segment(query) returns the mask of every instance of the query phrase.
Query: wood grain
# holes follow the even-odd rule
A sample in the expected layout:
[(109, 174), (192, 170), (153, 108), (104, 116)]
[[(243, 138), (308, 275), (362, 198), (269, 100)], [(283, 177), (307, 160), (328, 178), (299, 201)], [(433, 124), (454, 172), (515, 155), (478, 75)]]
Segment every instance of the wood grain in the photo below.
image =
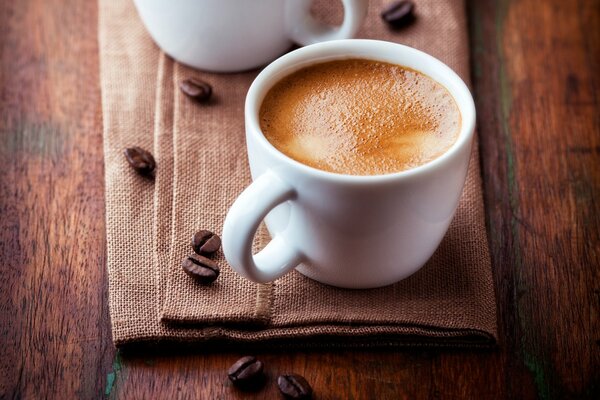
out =
[(0, 201), (0, 317), (1, 321), (0, 398), (48, 399), (95, 398), (104, 384), (113, 353), (110, 336), (106, 295), (102, 143), (97, 59), (96, 8), (94, 2), (70, 2), (68, 6), (61, 1), (35, 0), (0, 3)]
[(97, 9), (94, 1), (25, 0), (0, 3), (0, 336), (0, 398), (49, 398), (180, 399), (279, 398), (273, 381), (278, 373), (295, 372), (306, 376), (315, 389), (317, 399), (532, 398), (553, 399), (594, 398), (600, 390), (599, 362), (600, 250), (600, 84), (600, 1), (473, 0), (469, 2), (474, 90), (481, 143), (487, 221), (499, 306), (499, 323), (503, 340), (498, 350), (486, 352), (444, 350), (271, 352), (258, 354), (266, 365), (269, 379), (263, 391), (252, 394), (237, 391), (228, 383), (224, 372), (242, 353), (204, 353), (184, 351), (116, 351), (111, 343), (106, 294), (101, 108), (98, 82)]
[(560, 2), (511, 1), (496, 5), (473, 2), (472, 24), (474, 33), (475, 84), (482, 146), (486, 201), (497, 288), (501, 303), (500, 316), (505, 342), (506, 385), (512, 396), (529, 398), (533, 388), (540, 398), (581, 398), (598, 390), (598, 299), (593, 295), (598, 286), (600, 204), (593, 198), (600, 193), (598, 138), (599, 127), (598, 80), (599, 2)]

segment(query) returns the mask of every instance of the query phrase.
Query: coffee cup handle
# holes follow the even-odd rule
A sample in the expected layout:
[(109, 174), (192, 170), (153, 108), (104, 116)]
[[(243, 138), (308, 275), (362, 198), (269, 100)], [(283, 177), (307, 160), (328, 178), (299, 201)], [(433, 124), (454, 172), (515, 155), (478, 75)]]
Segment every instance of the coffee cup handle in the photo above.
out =
[(368, 0), (342, 0), (344, 11), (344, 18), (343, 23), (339, 26), (333, 26), (325, 24), (317, 20), (310, 14), (311, 0), (293, 0), (288, 2), (286, 18), (286, 24), (288, 28), (288, 33), (292, 40), (301, 45), (306, 45), (331, 40), (342, 39), (346, 39), (354, 37), (360, 28), (367, 14)]
[(275, 235), (265, 248), (256, 254), (252, 255), (252, 243), (257, 230), (261, 222), (271, 210), (280, 204), (295, 198), (296, 192), (291, 186), (282, 180), (273, 171), (267, 171), (253, 181), (251, 185), (244, 190), (232, 205), (225, 219), (223, 228), (222, 243), (224, 255), (233, 269), (243, 276), (255, 282), (262, 283), (270, 282), (282, 276), (297, 266), (302, 260), (302, 254), (294, 248), (288, 239), (285, 231)]

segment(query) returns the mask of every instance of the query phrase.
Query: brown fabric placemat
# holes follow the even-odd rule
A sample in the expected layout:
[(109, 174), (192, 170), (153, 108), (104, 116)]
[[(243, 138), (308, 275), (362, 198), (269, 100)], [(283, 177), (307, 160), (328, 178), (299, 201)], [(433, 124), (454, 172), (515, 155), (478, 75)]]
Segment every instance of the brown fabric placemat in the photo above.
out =
[[(250, 182), (245, 147), (243, 108), (245, 93), (259, 70), (235, 74), (214, 74), (197, 71), (175, 62), (158, 49), (146, 32), (130, 0), (99, 0), (100, 14), (99, 26), (106, 182), (106, 209), (110, 311), (114, 341), (116, 345), (142, 341), (184, 341), (273, 346), (281, 345), (349, 347), (406, 345), (449, 346), (485, 346), (496, 342), (496, 307), (484, 220), (477, 144), (475, 144), (463, 197), (449, 231), (435, 255), (421, 271), (399, 283), (384, 288), (369, 290), (345, 290), (322, 285), (294, 272), (270, 284), (259, 285), (243, 279), (230, 268), (220, 254), (221, 276), (211, 287), (197, 285), (181, 270), (180, 261), (190, 250), (190, 237), (197, 229), (204, 228), (220, 232), (225, 214), (233, 201)], [(387, 1), (371, 0), (367, 21), (358, 36), (398, 42), (419, 48), (441, 59), (468, 80), (468, 45), (464, 6), (461, 0), (424, 0), (417, 3), (417, 22), (401, 31), (389, 31), (378, 16)], [(142, 178), (129, 169), (122, 154), (123, 149), (135, 144), (153, 151), (158, 163), (155, 180)], [(203, 106), (189, 101), (177, 88), (179, 80), (193, 75), (213, 84), (215, 100)], [(316, 1), (315, 12), (325, 20), (340, 22), (342, 8), (335, 1)], [(260, 246), (270, 239), (263, 233), (255, 245)]]

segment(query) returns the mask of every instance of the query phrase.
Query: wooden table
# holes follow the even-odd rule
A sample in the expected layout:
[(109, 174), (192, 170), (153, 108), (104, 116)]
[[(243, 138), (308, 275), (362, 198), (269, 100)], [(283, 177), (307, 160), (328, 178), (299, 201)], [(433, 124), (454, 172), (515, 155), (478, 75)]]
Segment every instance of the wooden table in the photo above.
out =
[[(591, 398), (600, 391), (599, 367), (600, 245), (600, 1), (474, 0), (469, 3), (473, 75), (481, 143), (487, 223), (499, 305), (500, 347), (489, 352), (417, 350), (268, 353), (260, 354), (272, 373), (295, 371), (308, 377), (320, 399), (396, 399)], [(97, 12), (96, 1), (20, 0), (0, 3), (0, 339), (0, 398), (49, 399), (96, 398), (146, 399), (179, 398), (215, 399), (232, 398), (278, 398), (274, 384), (254, 396), (238, 394), (228, 383), (224, 371), (240, 354), (175, 352), (131, 354), (115, 350), (111, 341), (107, 296), (101, 107), (98, 73)]]

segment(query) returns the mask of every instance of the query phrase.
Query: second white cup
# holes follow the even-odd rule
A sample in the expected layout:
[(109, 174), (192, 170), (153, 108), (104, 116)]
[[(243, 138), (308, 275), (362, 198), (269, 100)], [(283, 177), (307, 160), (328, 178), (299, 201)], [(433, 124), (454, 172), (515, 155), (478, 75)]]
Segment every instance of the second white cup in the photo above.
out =
[(162, 0), (134, 0), (138, 12), (149, 33), (162, 50), (181, 63), (203, 70), (218, 72), (230, 72), (247, 70), (266, 64), (282, 54), (294, 43), (306, 45), (329, 40), (350, 38), (355, 36), (366, 16), (368, 0), (341, 0), (344, 7), (344, 20), (340, 26), (329, 26), (314, 19), (310, 13), (311, 0), (178, 0), (173, 2)]

